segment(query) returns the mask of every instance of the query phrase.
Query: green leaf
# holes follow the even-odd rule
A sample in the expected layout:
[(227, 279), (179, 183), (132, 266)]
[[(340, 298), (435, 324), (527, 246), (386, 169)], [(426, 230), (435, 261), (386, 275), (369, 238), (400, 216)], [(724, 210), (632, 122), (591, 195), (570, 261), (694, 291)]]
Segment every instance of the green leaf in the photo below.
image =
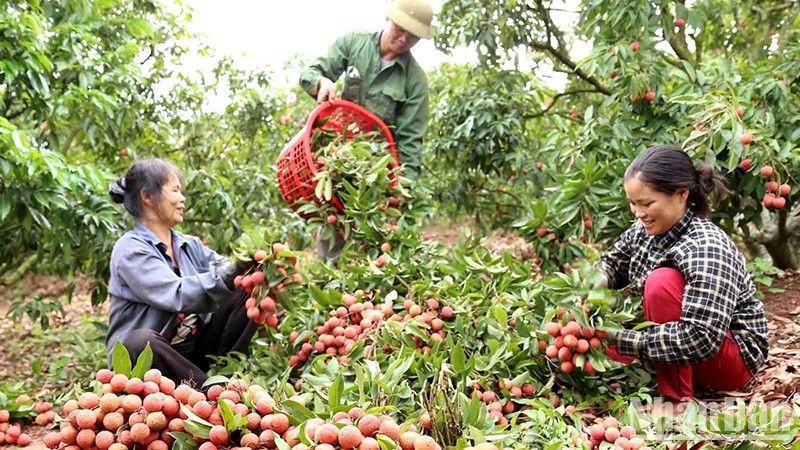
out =
[(119, 341), (114, 345), (112, 355), (112, 367), (115, 373), (124, 375), (130, 377), (131, 371), (131, 361), (129, 353), (126, 347)]
[(200, 444), (190, 435), (186, 433), (182, 432), (169, 432), (168, 434), (175, 439), (175, 441), (172, 447), (172, 450), (196, 450)]
[(330, 410), (334, 410), (338, 409), (341, 404), (341, 400), (344, 387), (344, 381), (340, 372), (328, 390), (328, 405)]
[(153, 353), (149, 341), (142, 352), (137, 359), (136, 365), (132, 371), (130, 377), (143, 379), (145, 374), (150, 368), (152, 363), (153, 357)]
[(302, 421), (310, 419), (316, 417), (314, 413), (304, 406), (297, 402), (291, 400), (287, 400), (281, 403), (282, 408), (290, 415), (299, 420)]
[(208, 427), (209, 429), (214, 425), (198, 416), (193, 412), (192, 408), (185, 404), (181, 405), (181, 409), (187, 417), (189, 421)]
[(280, 436), (276, 435), (275, 434), (274, 441), (278, 449), (279, 450), (291, 450), (291, 448), (286, 441), (283, 440)]
[(203, 383), (203, 387), (207, 387), (216, 384), (225, 384), (229, 382), (230, 378), (226, 376), (222, 375), (215, 375), (211, 377), (210, 377)]
[(204, 425), (193, 421), (184, 420), (184, 427), (186, 431), (197, 437), (204, 439), (208, 439), (211, 426)]
[(223, 401), (219, 401), (217, 404), (221, 416), (226, 429), (229, 433), (235, 430), (234, 423), (234, 414), (227, 402)]
[(465, 372), (467, 368), (466, 365), (466, 356), (464, 351), (461, 345), (458, 343), (452, 347), (451, 354), (451, 362), (453, 366), (454, 371), (458, 374)]

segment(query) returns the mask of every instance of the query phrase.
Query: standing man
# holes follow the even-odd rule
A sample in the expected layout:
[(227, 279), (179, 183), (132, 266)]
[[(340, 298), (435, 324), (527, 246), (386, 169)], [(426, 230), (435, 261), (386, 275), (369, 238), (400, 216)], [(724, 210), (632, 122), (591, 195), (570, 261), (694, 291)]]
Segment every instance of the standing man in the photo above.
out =
[(422, 38), (431, 39), (432, 6), (425, 0), (394, 0), (387, 14), (387, 25), (383, 30), (375, 33), (361, 32), (351, 32), (337, 39), (329, 49), (327, 55), (319, 58), (301, 74), (300, 85), (308, 93), (316, 98), (318, 103), (338, 99), (334, 82), (344, 73), (345, 78), (341, 98), (359, 104), (379, 116), (392, 131), (401, 164), (405, 165), (404, 176), (413, 179), (419, 178), (420, 169), (420, 156), (424, 134), (428, 126), (429, 98), (427, 76), (409, 51)]
[[(301, 73), (300, 86), (319, 103), (339, 99), (334, 83), (343, 73), (345, 78), (341, 98), (359, 104), (379, 116), (391, 130), (397, 148), (400, 164), (404, 165), (403, 176), (412, 179), (419, 178), (421, 168), (420, 155), (422, 150), (423, 138), (428, 126), (429, 110), (429, 96), (427, 76), (409, 51), (422, 39), (432, 38), (431, 26), (433, 11), (427, 0), (394, 0), (387, 14), (387, 23), (384, 29), (378, 32), (351, 32), (337, 39), (329, 49), (327, 55), (319, 58)], [(332, 242), (321, 235), (321, 229), (317, 236), (317, 254), (324, 259), (337, 260), (343, 244), (343, 238), (337, 231)]]

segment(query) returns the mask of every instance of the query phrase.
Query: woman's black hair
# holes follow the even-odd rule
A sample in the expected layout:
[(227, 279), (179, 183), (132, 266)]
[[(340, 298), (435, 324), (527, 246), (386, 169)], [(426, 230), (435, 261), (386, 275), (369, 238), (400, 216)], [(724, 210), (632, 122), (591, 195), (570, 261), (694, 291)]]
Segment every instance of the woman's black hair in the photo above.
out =
[(715, 173), (712, 165), (704, 164), (696, 167), (688, 154), (678, 147), (666, 145), (657, 145), (647, 149), (632, 162), (625, 172), (624, 178), (626, 182), (633, 178), (637, 178), (657, 191), (672, 194), (682, 189), (686, 189), (689, 193), (687, 201), (689, 209), (697, 216), (707, 218), (710, 213), (709, 195), (713, 193), (723, 195), (731, 191), (726, 188), (722, 177)]
[(173, 174), (177, 176), (179, 180), (183, 185), (183, 176), (179, 168), (170, 162), (156, 158), (136, 161), (128, 170), (125, 176), (120, 178), (109, 187), (109, 194), (115, 203), (122, 203), (129, 214), (136, 218), (142, 217), (141, 193), (147, 193), (151, 195), (158, 201), (160, 198), (162, 187), (167, 184)]

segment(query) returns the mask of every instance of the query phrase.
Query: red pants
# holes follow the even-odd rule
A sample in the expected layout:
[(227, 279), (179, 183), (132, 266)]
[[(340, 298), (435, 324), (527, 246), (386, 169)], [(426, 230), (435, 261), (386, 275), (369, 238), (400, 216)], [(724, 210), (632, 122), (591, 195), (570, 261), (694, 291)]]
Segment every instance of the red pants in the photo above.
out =
[[(657, 374), (658, 388), (661, 396), (681, 401), (693, 398), (693, 386), (704, 387), (714, 390), (735, 390), (745, 385), (752, 377), (740, 353), (738, 345), (729, 331), (716, 355), (709, 359), (692, 365), (682, 365), (654, 363)], [(685, 286), (684, 276), (677, 270), (669, 268), (658, 268), (651, 273), (646, 282), (644, 292), (644, 304), (645, 318), (655, 323), (663, 323), (682, 320), (682, 298)]]

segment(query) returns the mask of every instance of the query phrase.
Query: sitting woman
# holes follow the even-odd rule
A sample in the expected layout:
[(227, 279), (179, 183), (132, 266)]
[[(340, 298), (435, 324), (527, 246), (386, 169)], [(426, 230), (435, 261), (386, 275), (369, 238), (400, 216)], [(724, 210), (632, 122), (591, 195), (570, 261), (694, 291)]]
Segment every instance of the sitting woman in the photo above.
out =
[(639, 331), (627, 330), (609, 334), (609, 354), (616, 360), (618, 354), (636, 357), (652, 362), (655, 367), (660, 395), (674, 401), (685, 401), (693, 398), (695, 388), (705, 388), (717, 391), (740, 389), (750, 380), (764, 362), (767, 354), (767, 326), (762, 303), (755, 298), (756, 289), (747, 268), (744, 256), (725, 233), (709, 220), (709, 193), (728, 191), (710, 165), (696, 167), (685, 151), (671, 146), (655, 146), (648, 149), (629, 166), (624, 177), (624, 187), (631, 209), (638, 220), (627, 230), (598, 264), (606, 276), (603, 284), (616, 289), (627, 287), (633, 295), (643, 295), (645, 319), (657, 324)]
[(246, 352), (258, 325), (246, 317), (245, 302), (248, 296), (241, 290), (233, 290), (233, 278), (246, 269), (247, 263), (230, 261), (203, 245), (199, 238), (182, 234), (172, 228), (184, 221), (185, 198), (182, 192), (182, 174), (175, 165), (160, 159), (148, 159), (135, 162), (123, 177), (111, 186), (110, 194), (115, 202), (124, 204), (125, 209), (135, 218), (135, 226), (117, 241), (111, 254), (109, 287), (110, 301), (109, 328), (106, 343), (110, 363), (114, 345), (120, 340), (135, 360), (149, 343), (153, 352), (152, 366), (176, 382), (189, 381), (200, 388), (207, 378), (206, 372), (211, 362), (209, 355), (223, 355), (233, 351)]

